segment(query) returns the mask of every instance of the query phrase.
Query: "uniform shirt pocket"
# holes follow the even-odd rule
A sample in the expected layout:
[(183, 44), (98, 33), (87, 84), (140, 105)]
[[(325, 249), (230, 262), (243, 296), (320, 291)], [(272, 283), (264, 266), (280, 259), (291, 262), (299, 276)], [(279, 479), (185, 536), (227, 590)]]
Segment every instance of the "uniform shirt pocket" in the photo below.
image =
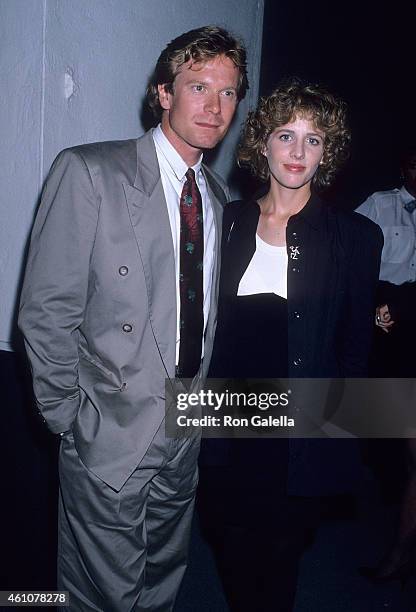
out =
[(398, 226), (391, 226), (389, 227), (382, 228), (384, 237), (384, 246), (382, 252), (382, 261), (386, 263), (401, 264), (406, 262), (410, 257), (414, 249), (415, 243), (415, 233), (412, 227)]

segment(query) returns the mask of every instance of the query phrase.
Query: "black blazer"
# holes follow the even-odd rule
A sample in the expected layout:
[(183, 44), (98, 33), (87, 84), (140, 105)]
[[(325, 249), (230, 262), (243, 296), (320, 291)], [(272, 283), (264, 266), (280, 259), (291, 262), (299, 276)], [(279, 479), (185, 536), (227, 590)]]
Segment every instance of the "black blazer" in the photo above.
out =
[[(380, 228), (365, 217), (354, 212), (336, 211), (314, 194), (301, 211), (289, 219), (286, 232), (288, 260), (287, 282), (288, 290), (288, 376), (295, 378), (366, 377), (374, 324), (375, 300), (383, 238)], [(349, 490), (353, 484), (354, 470), (352, 463), (358, 464), (358, 453), (351, 454), (351, 441), (339, 439), (325, 440), (298, 439), (290, 441), (289, 493), (301, 495), (325, 495)], [(227, 338), (223, 331), (227, 326), (227, 297), (236, 295), (239, 283), (255, 251), (255, 236), (261, 208), (254, 202), (236, 201), (227, 205), (224, 212), (219, 316), (214, 348), (213, 361), (223, 360), (227, 352)], [(221, 463), (220, 458), (212, 456), (215, 447), (210, 440), (202, 456), (204, 465)], [(216, 447), (221, 456), (221, 443)]]
[[(368, 219), (354, 212), (349, 213), (336, 211), (324, 203), (316, 196), (312, 196), (302, 211), (289, 219), (286, 233), (288, 260), (287, 282), (288, 292), (288, 319), (289, 377), (362, 377), (367, 375), (368, 360), (374, 324), (375, 295), (377, 286), (383, 237), (380, 228)], [(260, 211), (258, 203), (237, 201), (227, 205), (224, 212), (221, 279), (220, 284), (220, 308), (215, 350), (221, 348), (221, 329), (227, 317), (227, 296), (236, 295), (239, 283), (255, 251), (255, 237)]]

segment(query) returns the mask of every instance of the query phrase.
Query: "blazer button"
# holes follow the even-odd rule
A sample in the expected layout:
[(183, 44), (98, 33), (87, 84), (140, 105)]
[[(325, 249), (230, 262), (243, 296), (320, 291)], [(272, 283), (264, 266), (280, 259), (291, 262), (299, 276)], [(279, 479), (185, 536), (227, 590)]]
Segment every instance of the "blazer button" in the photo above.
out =
[(295, 365), (296, 366), (300, 366), (302, 362), (301, 358), (299, 357), (297, 358), (293, 361), (294, 366)]
[(296, 311), (293, 313), (295, 318), (298, 319), (300, 319), (301, 316), (299, 312)]
[(130, 324), (126, 323), (124, 324), (123, 324), (122, 328), (125, 333), (129, 333), (132, 332), (133, 328), (134, 327)]
[(118, 271), (121, 276), (125, 276), (128, 274), (128, 270), (129, 271), (127, 266), (121, 266)]
[(299, 269), (298, 267), (292, 267), (292, 272), (296, 273), (300, 270)]

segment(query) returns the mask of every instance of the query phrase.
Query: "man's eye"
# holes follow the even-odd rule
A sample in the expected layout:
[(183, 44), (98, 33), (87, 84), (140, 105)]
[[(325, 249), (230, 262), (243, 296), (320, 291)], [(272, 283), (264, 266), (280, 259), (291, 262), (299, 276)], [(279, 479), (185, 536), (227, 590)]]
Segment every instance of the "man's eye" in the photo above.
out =
[(204, 90), (204, 86), (202, 85), (194, 85), (192, 89), (194, 90), (192, 91), (198, 92), (202, 92)]
[(225, 90), (222, 92), (225, 97), (234, 98), (235, 96), (235, 91), (233, 90)]

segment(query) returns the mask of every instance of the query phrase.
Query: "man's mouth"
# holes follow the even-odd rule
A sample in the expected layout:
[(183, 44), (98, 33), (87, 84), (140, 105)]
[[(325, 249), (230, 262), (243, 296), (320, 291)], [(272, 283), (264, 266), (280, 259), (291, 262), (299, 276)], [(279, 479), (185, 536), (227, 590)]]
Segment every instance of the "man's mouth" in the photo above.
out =
[(220, 125), (222, 124), (214, 124), (203, 122), (196, 122), (196, 126), (197, 125), (200, 127), (211, 129), (217, 129), (222, 126)]

